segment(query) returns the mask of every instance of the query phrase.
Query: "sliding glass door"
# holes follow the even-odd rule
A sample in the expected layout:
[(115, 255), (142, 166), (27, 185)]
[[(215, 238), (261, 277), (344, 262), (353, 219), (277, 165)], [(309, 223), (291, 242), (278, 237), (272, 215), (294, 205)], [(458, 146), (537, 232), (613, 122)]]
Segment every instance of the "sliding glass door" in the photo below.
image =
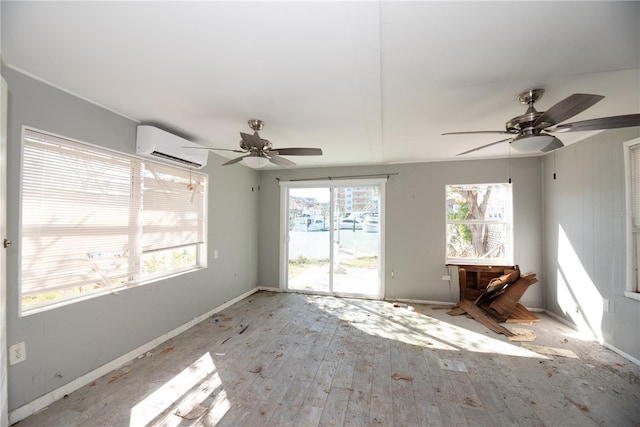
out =
[(334, 245), (333, 270), (333, 291), (337, 294), (372, 296), (379, 296), (381, 239), (380, 234), (379, 186), (363, 185), (364, 186), (334, 187), (334, 215), (336, 219), (333, 236)]
[(330, 188), (321, 187), (319, 188), (290, 188), (288, 192), (287, 241), (287, 280), (288, 288), (292, 290), (322, 293), (330, 293), (330, 268), (331, 248), (330, 227), (331, 223), (330, 206)]
[(383, 210), (384, 182), (380, 180), (361, 180), (339, 183), (282, 183), (282, 205), (283, 243), (281, 277), (286, 290), (312, 293), (381, 298), (383, 294), (382, 280)]

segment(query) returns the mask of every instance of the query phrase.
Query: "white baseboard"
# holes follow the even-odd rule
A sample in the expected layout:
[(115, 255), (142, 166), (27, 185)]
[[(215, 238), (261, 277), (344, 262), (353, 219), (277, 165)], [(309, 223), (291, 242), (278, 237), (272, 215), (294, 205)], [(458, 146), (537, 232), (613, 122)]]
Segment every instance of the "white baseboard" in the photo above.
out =
[(284, 290), (279, 287), (260, 286), (256, 289), (260, 291), (277, 292), (284, 292)]
[(432, 305), (450, 305), (458, 303), (455, 301), (444, 302), (440, 301), (422, 300), (416, 299), (394, 298), (385, 298), (384, 301), (393, 302), (411, 303), (415, 304)]
[[(636, 365), (640, 366), (640, 360), (630, 355), (610, 344), (605, 341), (601, 341), (594, 337), (594, 340), (598, 341), (602, 345), (608, 349), (618, 354)], [(564, 318), (548, 310), (544, 310), (546, 314), (573, 329), (578, 330), (578, 326)]]
[(602, 345), (614, 352), (618, 354), (626, 359), (639, 366), (640, 366), (640, 360), (630, 355), (611, 345), (603, 341)]
[(107, 374), (112, 371), (120, 368), (128, 362), (149, 351), (166, 341), (176, 336), (217, 313), (246, 298), (259, 291), (262, 288), (256, 287), (207, 312), (147, 343), (88, 373), (83, 375), (64, 385), (40, 397), (29, 403), (17, 408), (9, 413), (9, 423), (11, 425), (31, 415), (44, 409), (56, 401)]
[(578, 329), (577, 325), (566, 319), (547, 309), (545, 309), (544, 312), (546, 314), (558, 321), (571, 328), (575, 330), (579, 330)]

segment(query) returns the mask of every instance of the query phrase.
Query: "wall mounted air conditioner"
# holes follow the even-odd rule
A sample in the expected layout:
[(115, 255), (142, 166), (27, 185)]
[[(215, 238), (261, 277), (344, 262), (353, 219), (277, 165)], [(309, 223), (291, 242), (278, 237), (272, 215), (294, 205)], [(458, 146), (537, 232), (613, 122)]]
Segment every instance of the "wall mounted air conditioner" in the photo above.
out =
[[(203, 146), (189, 141), (185, 139), (155, 127), (147, 125), (141, 125), (137, 127), (136, 150), (136, 154), (175, 164), (178, 164), (199, 170), (207, 164), (208, 152)], [(185, 147), (195, 147), (193, 148), (183, 148)]]

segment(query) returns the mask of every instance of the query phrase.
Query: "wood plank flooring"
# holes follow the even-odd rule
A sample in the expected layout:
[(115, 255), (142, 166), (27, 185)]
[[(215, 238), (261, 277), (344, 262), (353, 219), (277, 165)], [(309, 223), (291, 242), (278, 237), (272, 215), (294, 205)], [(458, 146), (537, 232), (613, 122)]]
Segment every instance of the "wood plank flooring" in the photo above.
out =
[[(576, 338), (576, 332), (543, 314), (540, 322), (528, 327), (538, 336), (533, 344), (574, 351), (578, 359), (539, 354), (521, 347), (464, 316), (448, 316), (444, 311), (421, 306), (394, 308), (390, 302), (334, 298), (330, 297), (260, 292), (221, 312), (126, 365), (19, 423), (19, 427), (42, 426), (469, 426), (640, 426), (640, 368), (596, 343)], [(392, 379), (394, 372), (407, 379)]]

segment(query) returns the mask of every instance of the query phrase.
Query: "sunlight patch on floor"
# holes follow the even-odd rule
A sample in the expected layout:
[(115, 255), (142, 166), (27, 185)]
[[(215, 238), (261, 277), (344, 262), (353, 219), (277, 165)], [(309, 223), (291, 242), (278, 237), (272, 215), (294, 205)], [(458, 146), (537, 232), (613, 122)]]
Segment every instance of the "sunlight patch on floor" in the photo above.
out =
[(309, 301), (329, 314), (333, 315), (370, 335), (406, 343), (412, 345), (441, 350), (465, 351), (547, 359), (547, 357), (508, 342), (503, 341), (442, 321), (421, 313), (403, 308), (393, 308), (393, 304), (382, 301), (376, 301), (341, 299), (332, 300), (309, 297)]
[[(152, 425), (160, 425), (167, 426), (180, 424), (183, 418), (188, 419), (199, 409), (199, 405), (211, 397), (214, 392), (221, 387), (222, 383), (210, 354), (208, 352), (164, 384), (131, 409), (130, 422), (130, 427), (136, 427)], [(208, 417), (220, 420), (231, 406), (226, 397), (226, 393), (222, 390), (214, 398), (214, 406), (207, 404)], [(166, 415), (166, 411), (171, 408), (170, 413)]]

